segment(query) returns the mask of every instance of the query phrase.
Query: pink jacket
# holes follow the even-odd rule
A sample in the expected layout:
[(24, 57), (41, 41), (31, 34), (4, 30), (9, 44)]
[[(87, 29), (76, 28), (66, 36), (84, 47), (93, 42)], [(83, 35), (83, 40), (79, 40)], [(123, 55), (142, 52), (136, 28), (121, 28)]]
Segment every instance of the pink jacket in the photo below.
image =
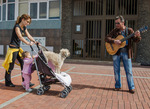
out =
[(32, 58), (24, 58), (23, 62), (24, 60), (24, 63), (22, 73), (27, 74), (31, 74), (32, 72), (31, 71), (32, 63), (34, 59)]

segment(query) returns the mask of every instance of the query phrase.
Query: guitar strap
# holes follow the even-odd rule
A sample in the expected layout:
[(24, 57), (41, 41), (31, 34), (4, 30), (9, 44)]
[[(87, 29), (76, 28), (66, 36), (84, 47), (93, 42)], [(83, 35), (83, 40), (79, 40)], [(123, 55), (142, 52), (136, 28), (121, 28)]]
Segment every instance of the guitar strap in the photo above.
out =
[(128, 34), (128, 27), (126, 27), (126, 32), (125, 30), (126, 36), (127, 38)]
[[(127, 38), (128, 35), (128, 28), (127, 26), (125, 32)], [(128, 40), (126, 40), (126, 44), (128, 45)]]
[[(126, 47), (122, 47), (124, 48), (120, 48), (116, 54), (118, 55), (122, 52), (127, 52), (127, 51)], [(124, 35), (124, 37), (127, 37), (128, 35), (128, 27), (126, 27)], [(128, 40), (126, 40), (126, 46), (128, 44)]]

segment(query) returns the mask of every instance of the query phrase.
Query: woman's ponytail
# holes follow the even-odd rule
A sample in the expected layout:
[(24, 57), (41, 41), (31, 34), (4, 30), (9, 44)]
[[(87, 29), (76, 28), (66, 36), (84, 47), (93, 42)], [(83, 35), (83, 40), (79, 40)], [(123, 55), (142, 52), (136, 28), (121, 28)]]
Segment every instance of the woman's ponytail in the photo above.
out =
[(25, 14), (21, 15), (23, 16), (18, 16), (16, 21), (15, 25), (20, 23), (22, 20), (23, 19), (28, 20), (26, 19), (30, 19), (30, 24), (31, 22), (31, 17), (29, 15)]
[(20, 23), (22, 19), (20, 18), (22, 17), (18, 16), (16, 21), (15, 25)]

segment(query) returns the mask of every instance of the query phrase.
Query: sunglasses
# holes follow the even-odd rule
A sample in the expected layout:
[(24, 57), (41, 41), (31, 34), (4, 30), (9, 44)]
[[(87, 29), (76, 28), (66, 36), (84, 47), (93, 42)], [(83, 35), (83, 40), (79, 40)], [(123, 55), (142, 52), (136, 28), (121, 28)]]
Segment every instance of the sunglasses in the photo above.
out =
[(120, 24), (120, 22), (116, 22), (118, 23), (114, 23), (116, 24)]
[(30, 24), (30, 21), (26, 20), (26, 22)]

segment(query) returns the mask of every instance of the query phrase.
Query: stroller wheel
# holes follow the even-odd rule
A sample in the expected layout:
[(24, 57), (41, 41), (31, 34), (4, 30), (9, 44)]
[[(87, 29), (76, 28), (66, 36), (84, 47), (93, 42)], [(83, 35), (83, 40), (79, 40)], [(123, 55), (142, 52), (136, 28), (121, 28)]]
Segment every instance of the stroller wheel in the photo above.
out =
[(69, 90), (64, 89), (66, 90), (63, 90), (60, 94), (61, 99), (62, 98), (66, 98), (69, 92), (67, 91)]
[(68, 87), (67, 88), (70, 93), (72, 91), (72, 87), (71, 85)]
[(44, 91), (48, 91), (50, 88), (50, 86), (45, 86), (43, 87)]
[(38, 90), (37, 88), (37, 94), (40, 95), (44, 94), (44, 92), (43, 88), (39, 88)]

